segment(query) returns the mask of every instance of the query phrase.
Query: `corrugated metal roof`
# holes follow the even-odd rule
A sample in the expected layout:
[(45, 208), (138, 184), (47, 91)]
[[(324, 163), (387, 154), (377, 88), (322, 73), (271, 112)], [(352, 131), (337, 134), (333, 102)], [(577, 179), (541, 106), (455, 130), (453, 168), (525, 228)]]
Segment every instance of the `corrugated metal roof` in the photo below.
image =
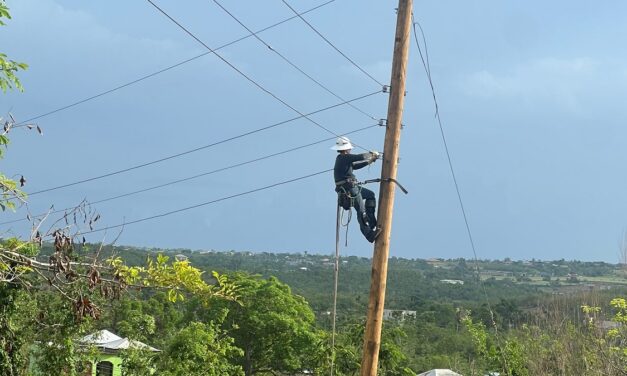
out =
[(102, 330), (100, 331), (81, 338), (80, 342), (94, 345), (99, 348), (106, 350), (120, 350), (132, 348), (135, 349), (144, 349), (155, 352), (159, 352), (160, 350), (145, 344), (139, 341), (131, 340), (127, 338), (122, 338), (107, 330)]

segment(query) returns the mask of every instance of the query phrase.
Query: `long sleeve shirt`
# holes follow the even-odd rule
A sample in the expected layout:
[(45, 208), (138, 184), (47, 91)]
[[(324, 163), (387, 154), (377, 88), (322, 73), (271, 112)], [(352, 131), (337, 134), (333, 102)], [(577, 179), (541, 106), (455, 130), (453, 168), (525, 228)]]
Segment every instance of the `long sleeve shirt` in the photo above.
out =
[(338, 154), (336, 158), (334, 169), (334, 178), (335, 182), (338, 182), (349, 179), (356, 179), (353, 170), (361, 169), (374, 161), (372, 153), (364, 153), (362, 154)]

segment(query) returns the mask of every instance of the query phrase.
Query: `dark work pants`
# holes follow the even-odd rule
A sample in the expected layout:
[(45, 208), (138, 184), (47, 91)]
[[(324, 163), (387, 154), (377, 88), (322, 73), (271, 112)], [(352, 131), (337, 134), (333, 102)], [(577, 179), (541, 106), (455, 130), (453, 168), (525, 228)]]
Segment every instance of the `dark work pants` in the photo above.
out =
[(357, 213), (357, 217), (360, 227), (360, 229), (363, 235), (368, 238), (369, 234), (375, 229), (377, 224), (375, 214), (376, 200), (374, 192), (363, 187), (355, 186), (348, 191), (353, 200), (353, 206)]

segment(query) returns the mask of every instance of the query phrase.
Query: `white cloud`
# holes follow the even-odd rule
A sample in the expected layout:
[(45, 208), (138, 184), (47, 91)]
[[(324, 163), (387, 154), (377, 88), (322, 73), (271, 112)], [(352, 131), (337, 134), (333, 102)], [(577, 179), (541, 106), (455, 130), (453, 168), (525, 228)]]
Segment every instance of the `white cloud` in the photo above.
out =
[(14, 15), (11, 27), (6, 30), (23, 33), (28, 32), (23, 36), (29, 35), (29, 40), (36, 36), (43, 38), (42, 42), (54, 42), (54, 47), (58, 48), (60, 42), (83, 46), (92, 45), (102, 48), (108, 46), (113, 47), (117, 45), (133, 45), (133, 47), (168, 49), (174, 46), (173, 41), (144, 38), (140, 38), (113, 31), (103, 25), (91, 14), (83, 10), (69, 9), (51, 0), (40, 0), (36, 1), (21, 1), (13, 3), (11, 10)]
[(462, 89), (469, 96), (486, 99), (502, 98), (519, 100), (526, 104), (546, 103), (568, 109), (573, 110), (577, 109), (590, 95), (594, 95), (600, 85), (614, 84), (618, 86), (618, 81), (624, 81), (624, 77), (613, 64), (584, 57), (565, 59), (547, 57), (532, 60), (517, 65), (508, 71), (502, 72), (497, 72), (485, 70), (475, 72), (462, 80)]

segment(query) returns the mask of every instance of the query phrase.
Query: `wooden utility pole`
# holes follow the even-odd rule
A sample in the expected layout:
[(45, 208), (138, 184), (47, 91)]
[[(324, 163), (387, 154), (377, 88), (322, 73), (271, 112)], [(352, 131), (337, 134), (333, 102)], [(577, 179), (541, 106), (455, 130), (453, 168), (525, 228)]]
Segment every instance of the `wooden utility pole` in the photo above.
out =
[(378, 212), (378, 223), (383, 230), (376, 241), (374, 250), (370, 291), (361, 367), (361, 376), (377, 376), (378, 363), (386, 285), (389, 249), (395, 192), (395, 183), (387, 179), (396, 179), (403, 108), (404, 104), (406, 71), (410, 40), (412, 5), (412, 0), (399, 0), (391, 78), (391, 83), (385, 139)]

